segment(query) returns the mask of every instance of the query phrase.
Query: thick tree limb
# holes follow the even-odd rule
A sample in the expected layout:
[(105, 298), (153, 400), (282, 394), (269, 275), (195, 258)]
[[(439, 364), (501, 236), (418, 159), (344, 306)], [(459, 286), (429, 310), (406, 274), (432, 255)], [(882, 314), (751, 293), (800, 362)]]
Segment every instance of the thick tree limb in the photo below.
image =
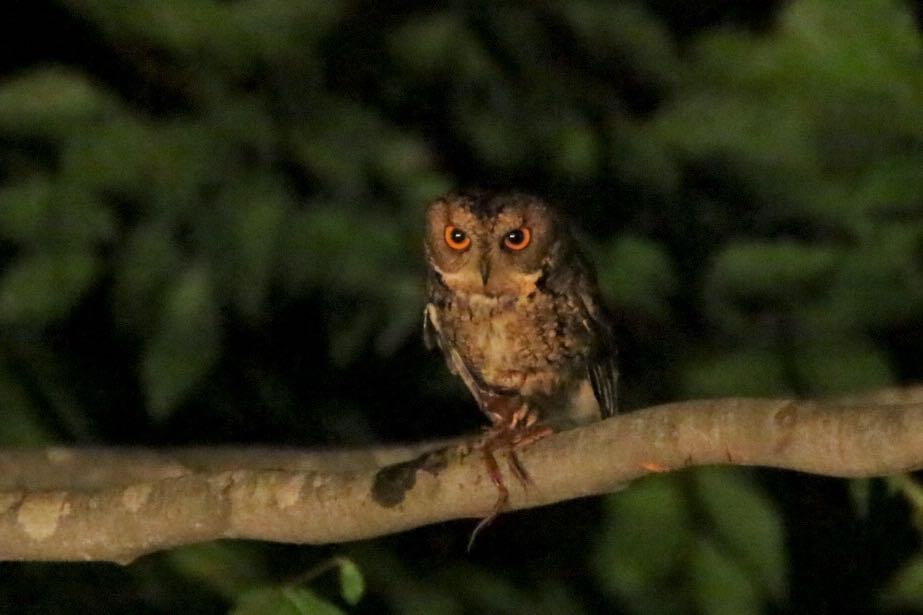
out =
[[(0, 559), (101, 560), (128, 562), (139, 555), (180, 545), (221, 538), (244, 538), (315, 544), (363, 539), (450, 519), (482, 517), (490, 511), (498, 495), (477, 453), (464, 455), (456, 445), (423, 455), (437, 444), (355, 451), (305, 452), (269, 449), (190, 449), (158, 452), (146, 449), (56, 449), (0, 452)], [(879, 476), (923, 468), (923, 386), (826, 403), (788, 400), (726, 399), (672, 403), (635, 412), (547, 438), (518, 453), (534, 484), (526, 488), (509, 478), (510, 509), (533, 507), (577, 497), (610, 492), (645, 474), (711, 464), (766, 466), (841, 477)]]

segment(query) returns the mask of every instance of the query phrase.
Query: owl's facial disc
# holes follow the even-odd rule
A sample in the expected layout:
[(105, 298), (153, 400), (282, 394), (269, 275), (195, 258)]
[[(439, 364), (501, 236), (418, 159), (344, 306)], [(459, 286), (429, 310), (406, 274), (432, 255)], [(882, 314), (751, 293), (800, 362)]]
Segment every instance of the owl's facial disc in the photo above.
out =
[(468, 295), (494, 298), (527, 296), (535, 292), (537, 284), (544, 273), (545, 258), (557, 236), (556, 219), (549, 207), (539, 200), (513, 195), (506, 195), (481, 203), (466, 197), (441, 199), (431, 204), (427, 212), (429, 231), (427, 235), (427, 250), (431, 265), (444, 283), (454, 291)]

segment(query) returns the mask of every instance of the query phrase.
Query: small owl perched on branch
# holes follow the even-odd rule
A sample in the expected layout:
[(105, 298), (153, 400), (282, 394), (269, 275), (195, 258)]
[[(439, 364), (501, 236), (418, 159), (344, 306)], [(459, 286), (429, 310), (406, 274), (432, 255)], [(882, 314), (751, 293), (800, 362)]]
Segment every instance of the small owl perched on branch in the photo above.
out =
[[(454, 193), (430, 203), (426, 212), (427, 228), (425, 242), (428, 265), (428, 300), (424, 315), (424, 337), (428, 347), (440, 346), (450, 370), (461, 378), (493, 425), (482, 443), (488, 469), (502, 495), (492, 519), (505, 502), (507, 493), (491, 451), (526, 444), (550, 433), (613, 415), (616, 411), (616, 351), (610, 327), (591, 268), (583, 258), (560, 213), (540, 198), (519, 194)], [(509, 465), (520, 480), (528, 480), (513, 454)]]

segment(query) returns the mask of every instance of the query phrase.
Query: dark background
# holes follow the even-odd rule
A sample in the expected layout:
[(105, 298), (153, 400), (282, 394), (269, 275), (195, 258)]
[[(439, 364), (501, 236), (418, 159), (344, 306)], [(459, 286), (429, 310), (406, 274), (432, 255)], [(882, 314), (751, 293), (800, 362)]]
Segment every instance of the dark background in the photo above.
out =
[[(923, 381), (923, 80), (919, 9), (915, 3), (879, 0), (711, 1), (456, 3), (251, 0), (60, 0), (10, 3), (0, 26), (0, 438), (4, 445), (265, 443), (311, 447), (409, 441), (476, 431), (483, 421), (466, 392), (422, 346), (422, 208), (427, 200), (456, 187), (518, 188), (552, 199), (571, 213), (617, 322), (625, 408), (703, 396), (829, 396)], [(310, 547), (221, 542), (145, 557), (132, 564), (0, 564), (0, 609), (11, 612), (222, 612), (293, 580), (332, 607), (359, 613), (923, 613), (923, 557), (911, 486), (893, 481), (842, 481), (767, 470), (709, 469), (647, 479), (619, 494), (501, 516), (465, 554), (471, 522), (450, 523), (356, 544)], [(332, 575), (303, 575), (334, 557), (350, 557), (366, 580), (367, 594), (357, 607), (345, 604)], [(294, 608), (272, 595), (258, 610)]]

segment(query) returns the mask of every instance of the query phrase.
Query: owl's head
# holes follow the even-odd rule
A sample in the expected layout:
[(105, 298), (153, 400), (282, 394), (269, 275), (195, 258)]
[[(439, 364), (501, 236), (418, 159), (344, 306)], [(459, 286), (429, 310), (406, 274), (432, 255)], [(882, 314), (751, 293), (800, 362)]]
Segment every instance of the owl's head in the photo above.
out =
[(427, 207), (426, 216), (427, 226), (425, 242), (429, 265), (435, 269), (445, 285), (455, 292), (492, 296), (519, 296), (531, 294), (560, 241), (568, 232), (559, 215), (550, 205), (535, 197), (520, 194), (452, 193), (433, 202)]

